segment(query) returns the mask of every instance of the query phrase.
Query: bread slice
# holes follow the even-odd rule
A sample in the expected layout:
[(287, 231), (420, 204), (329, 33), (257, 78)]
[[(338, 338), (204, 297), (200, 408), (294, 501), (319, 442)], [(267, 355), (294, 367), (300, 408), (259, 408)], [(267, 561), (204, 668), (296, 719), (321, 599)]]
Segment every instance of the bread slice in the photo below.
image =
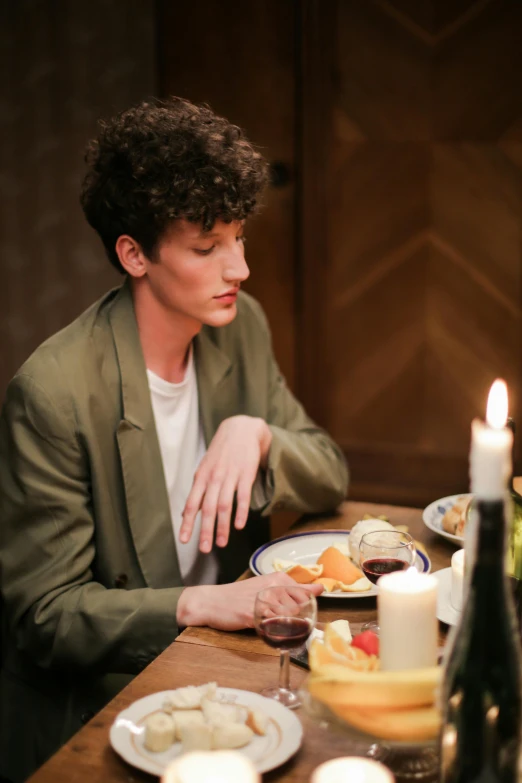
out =
[(213, 747), (213, 727), (205, 723), (189, 722), (185, 725), (181, 725), (180, 730), (182, 746), (182, 752), (211, 750)]
[(172, 716), (174, 720), (175, 728), (175, 736), (176, 740), (181, 741), (182, 737), (182, 727), (192, 724), (199, 724), (201, 725), (205, 723), (205, 719), (201, 710), (180, 710), (174, 712)]
[(247, 725), (240, 723), (231, 723), (219, 726), (213, 726), (212, 731), (212, 747), (215, 749), (235, 749), (243, 747), (250, 742), (254, 735), (253, 731)]
[(229, 703), (214, 701), (204, 698), (201, 702), (201, 709), (206, 721), (215, 725), (223, 725), (233, 723), (243, 723), (247, 720), (248, 710), (242, 706)]

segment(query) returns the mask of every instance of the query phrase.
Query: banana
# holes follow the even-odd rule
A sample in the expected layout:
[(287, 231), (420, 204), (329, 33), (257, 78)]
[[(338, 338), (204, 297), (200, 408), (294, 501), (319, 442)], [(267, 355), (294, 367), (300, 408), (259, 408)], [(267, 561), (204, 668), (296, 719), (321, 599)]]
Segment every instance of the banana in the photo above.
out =
[(376, 709), (372, 710), (331, 705), (332, 711), (346, 722), (359, 730), (371, 735), (384, 739), (409, 742), (419, 742), (433, 739), (437, 736), (440, 729), (441, 719), (440, 712), (434, 707), (425, 707), (397, 710)]
[(441, 677), (440, 667), (431, 667), (423, 669), (394, 672), (380, 671), (361, 671), (337, 664), (326, 664), (309, 676), (308, 688), (313, 697), (333, 708), (334, 706), (349, 707), (396, 709), (432, 705), (435, 699), (435, 692)]

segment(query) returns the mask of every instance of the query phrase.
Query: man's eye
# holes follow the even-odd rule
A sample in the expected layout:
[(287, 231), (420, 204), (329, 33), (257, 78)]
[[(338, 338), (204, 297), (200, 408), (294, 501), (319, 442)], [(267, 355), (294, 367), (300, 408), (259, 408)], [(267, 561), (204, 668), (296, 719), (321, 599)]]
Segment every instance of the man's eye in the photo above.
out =
[(195, 252), (200, 255), (206, 256), (210, 254), (214, 249), (216, 245), (214, 245), (207, 249), (195, 249)]

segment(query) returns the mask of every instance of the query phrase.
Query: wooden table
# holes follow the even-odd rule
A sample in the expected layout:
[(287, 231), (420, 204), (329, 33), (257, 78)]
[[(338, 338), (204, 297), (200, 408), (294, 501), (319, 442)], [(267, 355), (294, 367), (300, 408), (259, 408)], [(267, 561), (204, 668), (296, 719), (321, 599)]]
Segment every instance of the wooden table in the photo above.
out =
[[(227, 633), (205, 628), (188, 628), (151, 664), (141, 673), (39, 770), (30, 779), (31, 783), (74, 783), (82, 781), (102, 781), (106, 783), (130, 783), (158, 780), (126, 764), (111, 748), (108, 739), (109, 729), (116, 715), (134, 701), (150, 693), (183, 685), (215, 680), (222, 686), (258, 691), (277, 682), (278, 668), (273, 656), (278, 653), (270, 649), (252, 632)], [(295, 530), (349, 529), (366, 513), (387, 516), (392, 524), (407, 525), (412, 535), (427, 548), (434, 571), (447, 567), (455, 547), (441, 537), (431, 533), (423, 524), (420, 510), (367, 503), (345, 502), (335, 516), (311, 518), (295, 526)], [(344, 734), (326, 730), (310, 720), (302, 710), (297, 710), (305, 731), (304, 742), (299, 752), (283, 766), (263, 776), (263, 780), (291, 783), (305, 783), (316, 766), (326, 760), (347, 753), (347, 738)], [(343, 616), (356, 626), (376, 616), (376, 602), (374, 598), (361, 599), (330, 599), (320, 602), (319, 621), (326, 622)], [(306, 671), (292, 665), (291, 678), (293, 687), (299, 685), (306, 676)]]

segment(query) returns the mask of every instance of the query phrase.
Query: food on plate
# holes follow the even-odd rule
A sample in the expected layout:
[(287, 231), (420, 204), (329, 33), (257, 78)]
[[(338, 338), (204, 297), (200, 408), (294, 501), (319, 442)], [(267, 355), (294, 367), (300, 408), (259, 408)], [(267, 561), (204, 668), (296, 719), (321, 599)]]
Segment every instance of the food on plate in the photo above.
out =
[(244, 724), (232, 723), (213, 727), (212, 746), (215, 749), (237, 749), (245, 746), (250, 742), (254, 735), (253, 729)]
[(178, 710), (171, 714), (173, 718), (175, 726), (175, 738), (178, 742), (182, 740), (182, 729), (190, 724), (199, 723), (200, 725), (205, 723), (205, 718), (203, 714), (200, 710)]
[(274, 571), (283, 571), (301, 584), (321, 584), (328, 593), (336, 591), (341, 592), (362, 592), (370, 589), (372, 585), (358, 568), (353, 564), (348, 553), (347, 545), (342, 542), (325, 549), (318, 559), (316, 564), (308, 565), (303, 565), (295, 561), (283, 559), (274, 559), (273, 564)]
[(379, 669), (378, 648), (378, 639), (370, 630), (354, 637), (350, 643), (330, 625), (326, 625), (323, 641), (314, 638), (310, 648), (309, 659), (311, 673), (307, 682), (309, 693), (347, 723), (360, 730), (384, 739), (403, 741), (423, 741), (435, 738), (440, 728), (440, 714), (435, 702), (441, 676), (440, 666), (408, 671), (383, 671)]
[(394, 526), (388, 522), (377, 518), (368, 518), (360, 521), (355, 524), (350, 533), (349, 539), (350, 555), (354, 563), (358, 565), (359, 563), (359, 547), (362, 536), (367, 533), (380, 531), (383, 530), (395, 530)]
[(204, 698), (201, 703), (201, 710), (206, 721), (218, 725), (230, 723), (245, 723), (248, 716), (248, 710), (240, 705), (225, 703)]
[(289, 575), (297, 582), (303, 584), (308, 584), (315, 580), (316, 578), (321, 576), (323, 572), (323, 566), (319, 565), (303, 565), (289, 560), (277, 559), (273, 561), (273, 566), (275, 571), (284, 571)]
[(446, 511), (442, 518), (442, 528), (448, 533), (459, 536), (463, 536), (465, 527), (468, 510), (472, 498), (468, 496), (469, 497), (459, 497), (454, 505)]
[(214, 748), (213, 740), (214, 726), (204, 723), (190, 723), (181, 727), (181, 739), (183, 752), (211, 750)]
[(247, 745), (255, 735), (266, 735), (270, 720), (260, 709), (253, 710), (245, 706), (219, 700), (216, 682), (198, 686), (186, 686), (169, 692), (163, 701), (162, 710), (149, 715), (145, 720), (144, 747), (154, 753), (165, 752), (174, 742), (181, 741), (183, 752), (222, 749), (236, 749)]
[[(392, 526), (385, 517), (373, 517), (367, 514), (352, 528), (349, 534), (325, 549), (318, 557), (316, 563), (303, 564), (294, 560), (277, 558), (272, 561), (274, 571), (284, 572), (291, 576), (298, 584), (321, 584), (326, 593), (359, 592), (364, 592), (372, 589), (372, 584), (359, 568), (359, 546), (362, 536), (367, 533), (383, 530), (398, 530), (407, 532), (408, 528), (402, 525)], [(415, 542), (416, 548), (427, 554), (421, 543)]]
[(170, 713), (174, 710), (181, 710), (185, 709), (189, 710), (198, 709), (201, 705), (201, 701), (204, 697), (211, 699), (216, 697), (217, 685), (214, 681), (201, 686), (187, 686), (179, 688), (169, 693), (164, 702), (163, 710)]
[(268, 727), (268, 717), (262, 712), (258, 710), (250, 710), (245, 724), (256, 734), (262, 736), (266, 735)]
[(363, 573), (353, 563), (350, 558), (344, 555), (336, 548), (332, 546), (325, 549), (318, 559), (317, 564), (323, 566), (323, 576), (329, 578), (336, 579), (345, 585), (349, 585), (363, 578)]
[(173, 743), (175, 739), (175, 722), (171, 716), (163, 712), (159, 712), (148, 716), (145, 722), (145, 730), (144, 745), (146, 749), (152, 752), (162, 752), (168, 749)]

